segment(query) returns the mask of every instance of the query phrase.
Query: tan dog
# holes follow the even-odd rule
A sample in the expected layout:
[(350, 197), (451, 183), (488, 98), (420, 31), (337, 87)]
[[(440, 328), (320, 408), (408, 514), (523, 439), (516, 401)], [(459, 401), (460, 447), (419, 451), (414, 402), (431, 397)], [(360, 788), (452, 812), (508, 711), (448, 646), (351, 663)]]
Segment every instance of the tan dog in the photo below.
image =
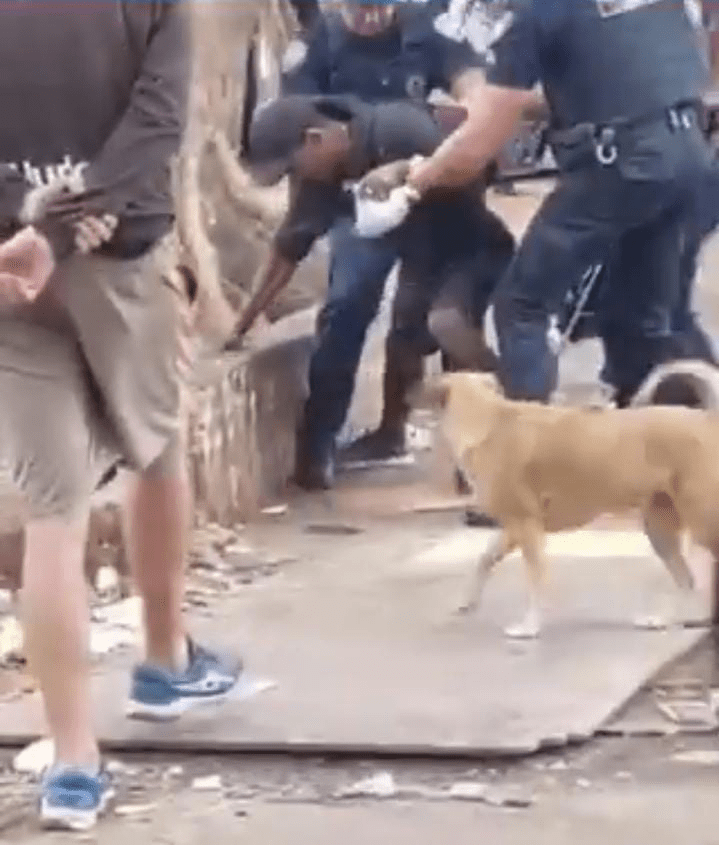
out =
[(580, 528), (602, 514), (640, 511), (649, 541), (684, 595), (691, 595), (694, 580), (681, 550), (682, 533), (687, 529), (695, 542), (719, 554), (719, 414), (679, 407), (646, 407), (626, 410), (565, 408), (505, 399), (492, 375), (452, 372), (423, 387), (415, 403), (442, 409), (442, 430), (455, 459), (471, 483), (479, 509), (496, 519), (502, 529), (479, 561), (465, 612), (478, 607), (486, 581), (494, 567), (517, 547), (522, 551), (530, 582), (530, 605), (521, 623), (506, 630), (511, 637), (534, 637), (539, 634), (547, 566), (545, 533)]

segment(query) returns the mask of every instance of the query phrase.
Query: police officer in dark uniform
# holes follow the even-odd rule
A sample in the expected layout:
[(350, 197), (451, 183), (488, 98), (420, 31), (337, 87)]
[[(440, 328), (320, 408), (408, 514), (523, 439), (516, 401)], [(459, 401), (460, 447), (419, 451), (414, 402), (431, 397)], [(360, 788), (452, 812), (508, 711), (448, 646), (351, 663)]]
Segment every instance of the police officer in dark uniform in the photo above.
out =
[(680, 290), (680, 259), (684, 220), (696, 203), (697, 191), (711, 170), (711, 153), (700, 126), (697, 105), (705, 84), (705, 69), (696, 44), (695, 33), (683, 5), (672, 0), (511, 0), (492, 50), (487, 87), (479, 89), (468, 120), (430, 158), (411, 167), (408, 182), (419, 194), (436, 185), (461, 183), (489, 161), (512, 132), (532, 88), (541, 82), (551, 111), (553, 149), (562, 173), (559, 183), (537, 214), (495, 299), (495, 320), (499, 337), (503, 386), (509, 396), (546, 401), (557, 383), (557, 362), (547, 342), (548, 315), (557, 313), (567, 290), (589, 265), (621, 255), (621, 269), (613, 275), (623, 287), (606, 322), (605, 349), (619, 405), (625, 403), (655, 364), (680, 355), (671, 326)]
[[(342, 221), (349, 232), (355, 221), (355, 200), (347, 186), (380, 164), (392, 171), (394, 161), (406, 166), (406, 159), (413, 154), (430, 154), (448, 133), (427, 104), (402, 101), (371, 104), (349, 97), (310, 97), (294, 95), (269, 102), (257, 112), (251, 124), (245, 163), (258, 181), (269, 185), (291, 171), (296, 177), (288, 213), (275, 236), (272, 253), (262, 281), (236, 328), (240, 337), (292, 277), (295, 269), (317, 240)], [(502, 222), (483, 202), (484, 183), (479, 180), (466, 188), (434, 192), (414, 207), (402, 225), (376, 240), (400, 258), (400, 280), (393, 307), (385, 382), (382, 434), (403, 438), (409, 407), (407, 393), (423, 375), (423, 358), (441, 347), (451, 367), (478, 369), (496, 368), (496, 358), (484, 344), (483, 324), (487, 306), (496, 285), (505, 272), (514, 253), (514, 238)], [(323, 391), (308, 400), (305, 416), (313, 419), (336, 389), (335, 360), (324, 358), (314, 361), (312, 375)], [(295, 479), (307, 488), (328, 486), (324, 467), (312, 461), (299, 445)], [(403, 390), (396, 391), (386, 382), (395, 379), (397, 350), (403, 351)], [(342, 395), (334, 404), (343, 414), (347, 408)], [(319, 317), (319, 336), (323, 337), (323, 317)]]

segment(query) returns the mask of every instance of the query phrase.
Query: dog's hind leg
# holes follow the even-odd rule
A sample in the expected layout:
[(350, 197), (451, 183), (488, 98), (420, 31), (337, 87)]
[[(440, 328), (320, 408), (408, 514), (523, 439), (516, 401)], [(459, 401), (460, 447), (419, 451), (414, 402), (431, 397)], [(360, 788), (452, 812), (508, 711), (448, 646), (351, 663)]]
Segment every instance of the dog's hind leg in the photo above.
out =
[(678, 589), (669, 607), (663, 607), (656, 613), (634, 620), (637, 627), (657, 629), (665, 628), (672, 623), (680, 623), (684, 621), (691, 604), (695, 599), (695, 586), (693, 574), (682, 552), (682, 521), (672, 499), (666, 493), (657, 493), (653, 497), (643, 514), (644, 529), (653, 549), (666, 567)]
[(522, 620), (517, 624), (506, 627), (504, 632), (508, 637), (516, 639), (532, 639), (538, 637), (542, 623), (542, 615), (546, 585), (547, 565), (545, 546), (545, 534), (542, 526), (533, 520), (523, 524), (518, 533), (518, 544), (521, 548), (528, 574), (529, 582), (529, 600), (527, 610)]
[(497, 564), (513, 551), (517, 544), (513, 538), (508, 532), (501, 529), (490, 542), (489, 546), (480, 558), (474, 572), (472, 582), (466, 602), (460, 606), (459, 613), (466, 614), (476, 611), (479, 607), (486, 583)]

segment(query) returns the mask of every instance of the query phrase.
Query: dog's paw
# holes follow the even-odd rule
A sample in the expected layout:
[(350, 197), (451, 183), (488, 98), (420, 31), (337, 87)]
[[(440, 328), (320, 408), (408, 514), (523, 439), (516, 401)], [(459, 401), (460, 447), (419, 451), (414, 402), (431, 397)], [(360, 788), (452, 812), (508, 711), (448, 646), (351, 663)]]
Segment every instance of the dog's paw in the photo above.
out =
[(507, 626), (504, 630), (505, 635), (511, 639), (518, 639), (525, 640), (538, 638), (540, 633), (540, 625), (538, 621), (534, 619), (529, 620), (525, 620), (513, 625)]
[(634, 627), (643, 630), (649, 630), (654, 631), (665, 630), (670, 627), (672, 623), (665, 614), (646, 614), (635, 617), (633, 621)]

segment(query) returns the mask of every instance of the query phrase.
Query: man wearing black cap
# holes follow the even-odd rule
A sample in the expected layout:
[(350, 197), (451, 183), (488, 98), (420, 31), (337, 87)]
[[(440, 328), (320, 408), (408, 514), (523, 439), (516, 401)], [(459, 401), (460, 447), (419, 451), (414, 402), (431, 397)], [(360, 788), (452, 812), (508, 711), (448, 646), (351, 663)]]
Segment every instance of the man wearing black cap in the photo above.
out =
[[(368, 103), (406, 101), (424, 105), (433, 90), (440, 89), (460, 99), (482, 72), (484, 60), (470, 45), (444, 35), (434, 27), (438, 8), (435, 2), (368, 2), (364, 0), (339, 0), (323, 3), (322, 12), (307, 35), (291, 43), (283, 59), (282, 94), (287, 95), (353, 95)], [(329, 293), (323, 312), (318, 347), (313, 360), (313, 373), (322, 371), (322, 381), (311, 377), (311, 400), (308, 405), (301, 434), (301, 451), (308, 456), (309, 477), (330, 476), (336, 436), (351, 400), (352, 391), (366, 331), (376, 313), (389, 272), (399, 258), (390, 239), (359, 238), (343, 216), (328, 234), (330, 250)], [(371, 459), (382, 459), (404, 451), (404, 427), (401, 404), (393, 400), (404, 395), (406, 382), (422, 360), (402, 347), (390, 346), (385, 377), (386, 410), (381, 429), (361, 439), (355, 448)], [(302, 481), (304, 473), (298, 471), (298, 480)]]
[[(258, 110), (250, 130), (247, 163), (256, 180), (269, 185), (288, 173), (294, 176), (290, 210), (276, 235), (265, 278), (237, 329), (240, 336), (290, 278), (315, 241), (339, 223), (354, 230), (354, 199), (345, 186), (376, 167), (402, 161), (416, 154), (429, 154), (446, 135), (428, 106), (402, 101), (369, 105), (350, 97), (291, 97), (277, 99)], [(422, 374), (422, 357), (436, 350), (438, 340), (453, 366), (485, 369), (494, 363), (482, 337), (483, 316), (496, 279), (504, 272), (513, 254), (514, 240), (502, 222), (483, 205), (483, 185), (478, 182), (464, 189), (438, 192), (416, 206), (401, 227), (373, 241), (401, 257), (401, 278), (387, 342), (389, 359), (418, 362), (404, 371), (402, 391), (388, 389), (387, 380), (397, 380), (389, 364), (385, 377), (385, 404), (380, 431), (403, 440), (408, 409), (407, 391)], [(325, 364), (327, 356), (315, 355), (310, 368), (310, 391), (299, 435), (295, 481), (307, 489), (331, 487), (333, 440), (345, 420), (355, 372), (349, 373), (350, 384), (338, 383), (335, 363)], [(364, 311), (345, 323), (347, 347), (361, 346), (366, 328), (377, 308), (377, 293), (368, 290)], [(327, 326), (326, 308), (318, 320), (320, 343)], [(309, 430), (308, 423), (323, 413), (323, 427)], [(398, 357), (397, 348), (408, 353)], [(356, 295), (351, 307), (358, 308)]]

